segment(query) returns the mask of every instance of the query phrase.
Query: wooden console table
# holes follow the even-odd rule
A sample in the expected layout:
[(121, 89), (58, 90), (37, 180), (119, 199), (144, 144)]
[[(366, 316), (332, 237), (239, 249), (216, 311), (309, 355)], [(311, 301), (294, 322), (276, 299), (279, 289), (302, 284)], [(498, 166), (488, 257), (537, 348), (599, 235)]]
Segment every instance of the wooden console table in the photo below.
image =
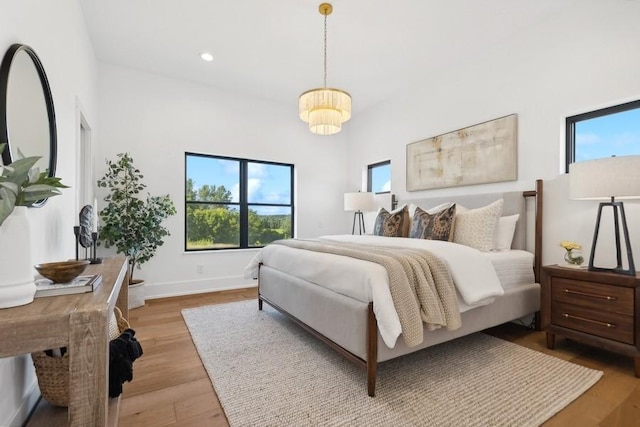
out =
[[(120, 308), (125, 318), (128, 318), (128, 289), (126, 285), (127, 261), (125, 257), (106, 258), (102, 264), (90, 265), (83, 274), (103, 274), (102, 284), (93, 293), (38, 298), (28, 305), (0, 310), (0, 357), (14, 356), (52, 348), (67, 347), (69, 352), (70, 400), (67, 413), (69, 426), (107, 426), (109, 407), (108, 388), (108, 329), (109, 317), (115, 305)], [(117, 414), (112, 414), (110, 424), (117, 425)]]

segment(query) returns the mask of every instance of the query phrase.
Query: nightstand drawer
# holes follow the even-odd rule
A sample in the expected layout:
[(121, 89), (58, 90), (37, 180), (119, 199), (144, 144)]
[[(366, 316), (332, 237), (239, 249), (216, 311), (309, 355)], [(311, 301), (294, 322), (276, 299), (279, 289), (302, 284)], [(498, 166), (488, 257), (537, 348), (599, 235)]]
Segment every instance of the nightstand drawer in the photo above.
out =
[(633, 317), (613, 312), (606, 312), (590, 309), (576, 305), (553, 301), (551, 309), (551, 323), (555, 325), (610, 339), (629, 344), (634, 344), (634, 330)]
[(590, 309), (616, 313), (633, 316), (634, 312), (634, 289), (596, 283), (592, 283), (562, 278), (552, 278), (552, 300), (568, 303)]

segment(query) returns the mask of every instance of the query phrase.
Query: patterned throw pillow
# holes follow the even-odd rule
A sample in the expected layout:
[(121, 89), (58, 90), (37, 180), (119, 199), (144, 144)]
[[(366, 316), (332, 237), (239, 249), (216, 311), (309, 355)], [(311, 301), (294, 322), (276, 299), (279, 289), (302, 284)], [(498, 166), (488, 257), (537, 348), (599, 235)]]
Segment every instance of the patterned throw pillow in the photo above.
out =
[(376, 219), (373, 234), (375, 235), (389, 237), (407, 237), (409, 230), (409, 222), (408, 209), (405, 204), (403, 207), (394, 211), (390, 212), (383, 208), (381, 208)]
[(454, 231), (454, 242), (475, 248), (483, 252), (487, 252), (493, 250), (495, 230), (498, 220), (501, 215), (504, 201), (500, 199), (484, 207), (463, 212), (458, 211)]
[(453, 234), (456, 209), (456, 205), (452, 204), (451, 206), (433, 214), (423, 210), (419, 207), (416, 208), (412, 219), (409, 237), (423, 239), (449, 241), (453, 240)]

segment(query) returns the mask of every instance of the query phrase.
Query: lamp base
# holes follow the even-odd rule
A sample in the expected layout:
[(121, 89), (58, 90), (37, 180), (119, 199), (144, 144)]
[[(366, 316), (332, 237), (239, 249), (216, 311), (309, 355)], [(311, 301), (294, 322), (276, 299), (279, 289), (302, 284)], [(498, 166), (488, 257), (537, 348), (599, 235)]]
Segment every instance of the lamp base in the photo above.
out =
[[(636, 272), (630, 244), (630, 240), (627, 225), (623, 202), (616, 202), (612, 196), (611, 202), (601, 202), (599, 206), (593, 240), (591, 250), (588, 268), (589, 271), (605, 272), (635, 276)], [(603, 207), (610, 207), (613, 209), (615, 233), (616, 255), (617, 266), (613, 268), (594, 267), (594, 259), (596, 246), (598, 237), (602, 211)], [(620, 222), (622, 225), (623, 236), (625, 241), (628, 269), (622, 267), (622, 257), (620, 239)]]
[(356, 234), (355, 233), (356, 222), (357, 222), (360, 236), (361, 235), (366, 233), (364, 221), (364, 215), (362, 211), (356, 211), (355, 213), (354, 211), (354, 216), (352, 228), (352, 235)]

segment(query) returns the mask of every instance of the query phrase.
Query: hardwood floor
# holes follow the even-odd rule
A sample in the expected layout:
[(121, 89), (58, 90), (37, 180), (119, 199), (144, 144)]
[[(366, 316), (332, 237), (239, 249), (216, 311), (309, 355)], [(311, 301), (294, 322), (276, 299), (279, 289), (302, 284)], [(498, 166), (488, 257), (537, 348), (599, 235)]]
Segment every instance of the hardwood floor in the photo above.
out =
[[(144, 356), (136, 361), (134, 367), (134, 381), (125, 384), (120, 413), (120, 427), (165, 426), (228, 426), (227, 421), (181, 315), (181, 310), (185, 308), (256, 298), (256, 288), (147, 301), (146, 306), (131, 311), (129, 320), (144, 349)], [(622, 426), (640, 426), (640, 379), (634, 377), (632, 359), (572, 342), (559, 339), (554, 350), (546, 349), (544, 333), (532, 331), (514, 324), (508, 324), (489, 330), (490, 334), (539, 351), (582, 365), (604, 371), (605, 375), (598, 383), (562, 411), (545, 423), (544, 426), (601, 426), (605, 427)], [(363, 373), (363, 393), (367, 391)]]

